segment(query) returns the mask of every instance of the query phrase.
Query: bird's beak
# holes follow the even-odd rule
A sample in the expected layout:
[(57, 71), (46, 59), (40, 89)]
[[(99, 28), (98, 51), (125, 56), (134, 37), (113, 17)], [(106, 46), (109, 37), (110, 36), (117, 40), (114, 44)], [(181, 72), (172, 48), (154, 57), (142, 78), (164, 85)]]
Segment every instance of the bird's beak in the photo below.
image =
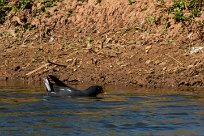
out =
[(103, 94), (107, 94), (107, 92), (102, 89), (101, 92)]

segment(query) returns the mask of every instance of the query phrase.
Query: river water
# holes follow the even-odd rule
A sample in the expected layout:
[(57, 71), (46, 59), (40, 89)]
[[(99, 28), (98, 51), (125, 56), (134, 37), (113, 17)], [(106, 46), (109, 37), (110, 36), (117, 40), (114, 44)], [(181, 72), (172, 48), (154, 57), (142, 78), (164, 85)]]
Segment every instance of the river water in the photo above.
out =
[(204, 136), (204, 95), (192, 93), (180, 92), (165, 90), (160, 91), (158, 90), (119, 88), (114, 87), (105, 89), (107, 93), (99, 96), (96, 98), (71, 98), (49, 97), (47, 96), (44, 88), (40, 86), (27, 86), (27, 87), (14, 84), (2, 84), (0, 87), (0, 136), (61, 136), (111, 136), (161, 136)]

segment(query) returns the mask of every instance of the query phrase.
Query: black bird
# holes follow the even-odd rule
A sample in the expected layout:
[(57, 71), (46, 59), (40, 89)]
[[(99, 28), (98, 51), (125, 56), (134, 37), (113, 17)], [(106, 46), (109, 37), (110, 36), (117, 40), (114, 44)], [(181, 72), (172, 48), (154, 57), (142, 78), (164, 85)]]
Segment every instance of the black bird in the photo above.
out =
[(49, 77), (43, 79), (48, 93), (48, 95), (53, 96), (63, 96), (80, 97), (96, 97), (98, 94), (103, 93), (103, 88), (100, 86), (92, 86), (84, 90), (81, 90), (73, 88), (65, 84), (56, 77), (52, 75), (47, 76)]

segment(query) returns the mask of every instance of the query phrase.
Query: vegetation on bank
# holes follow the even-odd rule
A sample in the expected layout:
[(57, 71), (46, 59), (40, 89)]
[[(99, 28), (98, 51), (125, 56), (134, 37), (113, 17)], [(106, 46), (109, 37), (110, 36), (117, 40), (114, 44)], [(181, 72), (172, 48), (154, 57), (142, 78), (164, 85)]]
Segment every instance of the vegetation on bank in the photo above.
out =
[[(82, 69), (80, 74), (90, 70), (87, 76), (91, 80), (96, 76), (102, 78), (99, 80), (116, 81), (125, 81), (127, 76), (129, 83), (137, 84), (138, 81), (155, 84), (162, 83), (164, 78), (166, 83), (172, 81), (180, 85), (204, 85), (201, 80), (203, 72), (202, 70), (203, 64), (201, 60), (202, 56), (197, 56), (187, 52), (203, 48), (204, 34), (204, 15), (203, 13), (204, 9), (203, 0), (153, 0), (155, 1), (141, 0), (114, 0), (110, 1), (106, 0), (37, 0), (0, 0), (0, 49), (3, 55), (1, 62), (2, 68), (1, 72), (7, 76), (18, 76), (25, 75), (36, 70), (45, 62), (46, 69), (39, 72), (38, 76), (49, 71), (61, 71), (63, 76), (65, 70), (71, 74), (77, 70)], [(56, 68), (51, 66), (47, 68), (47, 60), (52, 60), (64, 64), (65, 62), (68, 67)], [(90, 67), (97, 64), (102, 72), (97, 71), (97, 75), (92, 76)], [(109, 73), (113, 78), (108, 79), (102, 73)], [(88, 58), (85, 55), (90, 54)]]
[(189, 21), (193, 19), (194, 17), (198, 17), (200, 16), (202, 11), (202, 7), (204, 6), (204, 0), (174, 0), (173, 5), (169, 8), (166, 10), (170, 13), (174, 14), (174, 17), (175, 21), (179, 22), (184, 21)]
[[(54, 7), (64, 1), (60, 0), (22, 0), (14, 1), (0, 0), (0, 25), (8, 26), (8, 27), (12, 26), (15, 34), (20, 32), (24, 33), (26, 31), (32, 30), (39, 27), (34, 22), (44, 22), (41, 20), (47, 20), (43, 23), (47, 23), (48, 18), (50, 18), (54, 15), (58, 15), (58, 13), (62, 13), (60, 8), (52, 8)], [(155, 15), (158, 13), (153, 11), (152, 13), (147, 15), (146, 19), (147, 25), (157, 24), (164, 25), (165, 31), (170, 25), (169, 19), (174, 20), (174, 23), (180, 23), (184, 24), (186, 23), (188, 24), (194, 21), (196, 17), (200, 17), (203, 14), (204, 0), (172, 0), (171, 4), (166, 4), (165, 0), (157, 0), (156, 2), (160, 3), (160, 6), (157, 7), (161, 8), (165, 15), (161, 15), (161, 12), (158, 12), (159, 15)], [(65, 16), (66, 19), (71, 17), (75, 15), (75, 8), (67, 8), (65, 13), (61, 14), (61, 16)], [(41, 32), (46, 34), (47, 33), (55, 28), (55, 22), (51, 19), (50, 24), (52, 24), (51, 28), (48, 29), (43, 26), (40, 31)], [(88, 0), (75, 0), (78, 7), (88, 2)], [(144, 2), (143, 6), (140, 7), (142, 12), (148, 10), (148, 3)], [(133, 0), (127, 0), (127, 5), (132, 6), (139, 1)], [(199, 28), (204, 26), (204, 20), (200, 19), (199, 24)], [(103, 4), (103, 0), (95, 0), (95, 4)], [(137, 27), (146, 32), (148, 28), (143, 27), (143, 28)], [(201, 33), (199, 37), (203, 37)], [(35, 18), (36, 20), (32, 22)], [(129, 28), (127, 31), (133, 27)], [(58, 17), (61, 19), (61, 17), (57, 16)], [(50, 9), (52, 9), (51, 11), (50, 13)], [(41, 37), (41, 33), (39, 37)], [(92, 40), (88, 40), (89, 42)], [(44, 17), (41, 16), (44, 15)]]
[[(9, 13), (10, 11), (17, 12), (24, 9), (32, 10), (34, 4), (36, 4), (36, 2), (34, 0), (22, 0), (9, 2), (6, 0), (0, 0), (0, 21), (1, 25), (3, 22), (4, 24), (5, 18)], [(47, 8), (52, 7), (56, 1), (57, 2), (59, 1), (57, 0), (41, 0), (37, 1), (37, 3), (43, 5), (41, 6), (41, 10), (39, 11), (43, 12), (46, 12)]]
[[(166, 11), (169, 13), (174, 15), (174, 17), (175, 21), (179, 22), (184, 21), (189, 21), (195, 17), (201, 16), (202, 8), (204, 5), (204, 0), (174, 0), (172, 6), (167, 8)], [(5, 21), (5, 17), (9, 14), (10, 11), (17, 12), (24, 9), (32, 10), (34, 4), (42, 5), (39, 11), (40, 12), (46, 12), (47, 9), (51, 7), (57, 2), (59, 2), (59, 0), (38, 0), (37, 2), (33, 0), (22, 0), (9, 2), (6, 0), (0, 0), (0, 22), (2, 25)], [(129, 5), (131, 5), (135, 3), (135, 0), (128, 0)], [(67, 12), (68, 16), (70, 16), (71, 15), (73, 11), (69, 9)], [(101, 0), (96, 0), (96, 3), (100, 3), (103, 1)], [(78, 1), (85, 2), (84, 0), (76, 0)], [(160, 1), (163, 3), (165, 2), (162, 0), (158, 0)]]

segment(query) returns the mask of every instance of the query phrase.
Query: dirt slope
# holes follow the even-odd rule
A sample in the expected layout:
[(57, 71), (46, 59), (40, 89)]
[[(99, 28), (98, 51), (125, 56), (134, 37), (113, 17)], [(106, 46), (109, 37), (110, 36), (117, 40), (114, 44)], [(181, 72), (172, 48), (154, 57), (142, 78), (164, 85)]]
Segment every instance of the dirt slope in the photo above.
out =
[[(179, 86), (204, 87), (204, 73), (203, 50), (204, 20), (203, 5), (199, 5), (200, 11), (198, 15), (192, 14), (192, 7), (188, 6), (181, 8), (183, 14), (178, 16), (177, 9), (181, 7), (176, 6), (174, 2), (169, 0), (165, 1), (161, 1), (145, 0), (141, 1), (125, 0), (68, 0), (70, 1), (63, 0), (49, 2), (40, 2), (32, 1), (26, 4), (24, 8), (16, 11), (12, 9), (7, 11), (4, 19), (1, 23), (0, 32), (0, 51), (1, 55), (0, 60), (0, 80), (14, 79), (31, 80), (39, 80), (48, 74), (53, 74), (57, 75), (62, 79), (69, 82), (81, 82), (98, 83), (119, 84), (139, 86), (164, 87), (177, 87)], [(19, 3), (11, 2), (8, 5), (19, 5)]]

